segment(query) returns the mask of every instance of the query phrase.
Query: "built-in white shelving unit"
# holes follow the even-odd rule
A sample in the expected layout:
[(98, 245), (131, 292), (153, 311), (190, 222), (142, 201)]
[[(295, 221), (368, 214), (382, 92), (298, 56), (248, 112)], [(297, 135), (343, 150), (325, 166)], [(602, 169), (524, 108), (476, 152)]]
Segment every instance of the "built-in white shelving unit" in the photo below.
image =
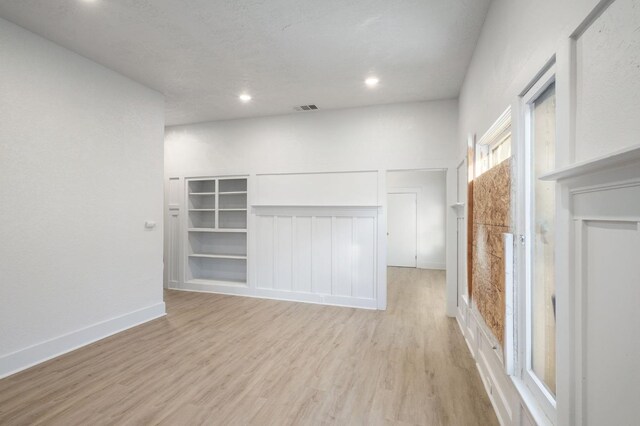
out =
[(186, 180), (187, 225), (185, 271), (185, 282), (189, 284), (208, 285), (206, 284), (246, 286), (247, 282), (247, 178), (226, 177), (224, 178), (192, 178)]

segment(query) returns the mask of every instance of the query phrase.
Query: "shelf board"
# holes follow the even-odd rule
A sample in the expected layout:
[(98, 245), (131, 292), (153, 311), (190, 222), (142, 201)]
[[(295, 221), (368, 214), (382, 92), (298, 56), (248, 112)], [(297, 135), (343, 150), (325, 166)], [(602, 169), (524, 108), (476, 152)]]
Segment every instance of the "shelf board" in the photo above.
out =
[(219, 254), (221, 255), (213, 254), (190, 254), (189, 257), (198, 258), (224, 259), (245, 260), (247, 259), (247, 256), (235, 255), (225, 255)]
[(540, 180), (547, 181), (559, 181), (567, 179), (574, 178), (598, 172), (609, 169), (626, 166), (640, 162), (640, 143), (631, 147), (627, 148), (602, 156), (569, 165), (546, 174), (539, 177)]
[(234, 195), (243, 194), (247, 194), (247, 191), (229, 191), (227, 192), (219, 192), (219, 195)]
[(217, 209), (190, 209), (187, 211), (194, 212), (213, 212)]
[(187, 284), (195, 284), (214, 285), (237, 286), (242, 287), (246, 287), (247, 283), (244, 281), (226, 281), (220, 280), (200, 279), (192, 279), (184, 282)]
[(229, 229), (221, 228), (217, 229), (211, 228), (190, 228), (189, 227), (188, 232), (200, 232), (221, 233), (226, 233), (224, 232), (233, 233), (245, 233), (248, 231), (245, 229), (237, 229), (227, 228)]
[(213, 192), (190, 192), (189, 195), (203, 196), (206, 195), (214, 195), (217, 193)]
[(222, 209), (217, 209), (221, 212), (245, 212), (248, 210), (245, 208), (220, 208)]

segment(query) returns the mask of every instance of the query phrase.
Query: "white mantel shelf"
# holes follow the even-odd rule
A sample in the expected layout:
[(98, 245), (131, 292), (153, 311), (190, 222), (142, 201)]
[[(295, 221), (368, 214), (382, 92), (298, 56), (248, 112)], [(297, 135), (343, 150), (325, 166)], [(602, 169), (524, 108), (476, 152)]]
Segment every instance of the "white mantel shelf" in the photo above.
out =
[(559, 181), (582, 176), (608, 169), (626, 166), (635, 163), (640, 163), (640, 144), (635, 146), (618, 151), (608, 155), (577, 163), (559, 169), (541, 176), (539, 180), (548, 181)]

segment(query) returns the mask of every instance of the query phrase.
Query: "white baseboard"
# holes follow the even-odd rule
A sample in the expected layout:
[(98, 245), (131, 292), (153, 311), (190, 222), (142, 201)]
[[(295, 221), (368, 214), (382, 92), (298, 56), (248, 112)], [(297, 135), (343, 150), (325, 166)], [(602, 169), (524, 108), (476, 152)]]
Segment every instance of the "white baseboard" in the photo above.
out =
[(61, 355), (92, 343), (125, 330), (165, 315), (165, 302), (160, 303), (110, 319), (103, 321), (75, 331), (31, 346), (5, 355), (0, 356), (0, 378), (6, 377)]

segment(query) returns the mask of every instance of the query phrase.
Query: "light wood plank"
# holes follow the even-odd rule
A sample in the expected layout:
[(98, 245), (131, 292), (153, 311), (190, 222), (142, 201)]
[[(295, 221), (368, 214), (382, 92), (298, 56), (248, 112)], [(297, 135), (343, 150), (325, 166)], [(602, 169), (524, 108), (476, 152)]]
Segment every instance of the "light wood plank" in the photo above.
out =
[(494, 425), (497, 421), (465, 343), (453, 319), (445, 317), (444, 272), (412, 269), (389, 268), (389, 310), (372, 311), (210, 294), (166, 291), (168, 316), (124, 332), (0, 381), (0, 424), (14, 425), (31, 424), (257, 424), (474, 425)]

